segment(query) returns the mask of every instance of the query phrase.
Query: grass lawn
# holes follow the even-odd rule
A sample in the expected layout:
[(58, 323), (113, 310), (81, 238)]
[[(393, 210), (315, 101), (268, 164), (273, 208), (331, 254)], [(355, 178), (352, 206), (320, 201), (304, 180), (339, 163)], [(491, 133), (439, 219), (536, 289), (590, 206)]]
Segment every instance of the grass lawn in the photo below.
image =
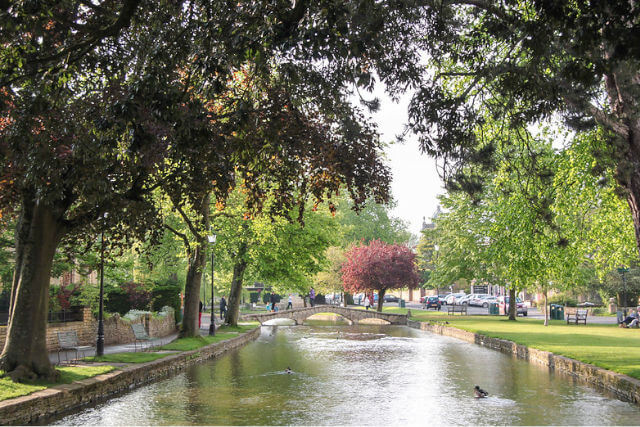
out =
[(86, 357), (82, 361), (93, 362), (123, 363), (143, 363), (153, 361), (171, 355), (168, 353), (140, 352), (141, 353), (133, 352), (125, 352), (121, 353), (106, 354), (102, 356)]
[(259, 325), (256, 321), (251, 323), (240, 324), (235, 327), (224, 325), (217, 329), (215, 336), (206, 336), (183, 338), (181, 338), (158, 348), (162, 350), (171, 350), (186, 351), (195, 350), (212, 343), (218, 342), (236, 337), (240, 333), (253, 329)]
[[(563, 320), (550, 320), (549, 326), (545, 327), (542, 319), (530, 319), (519, 317), (517, 321), (509, 321), (503, 316), (472, 316), (448, 315), (444, 312), (413, 310), (411, 319), (419, 321), (448, 321), (451, 326), (492, 337), (503, 338), (530, 347), (551, 352), (640, 379), (640, 330), (619, 328), (615, 325), (601, 324), (569, 325)], [(383, 311), (406, 314), (406, 309), (391, 307)]]
[[(30, 394), (34, 392), (61, 384), (68, 384), (78, 380), (88, 378), (105, 373), (109, 372), (115, 369), (113, 366), (81, 366), (77, 367), (56, 367), (56, 370), (60, 372), (60, 377), (59, 381), (54, 383), (50, 382), (39, 381), (31, 383), (15, 383), (8, 377), (0, 378), (0, 401)], [(4, 374), (1, 370), (0, 376)]]

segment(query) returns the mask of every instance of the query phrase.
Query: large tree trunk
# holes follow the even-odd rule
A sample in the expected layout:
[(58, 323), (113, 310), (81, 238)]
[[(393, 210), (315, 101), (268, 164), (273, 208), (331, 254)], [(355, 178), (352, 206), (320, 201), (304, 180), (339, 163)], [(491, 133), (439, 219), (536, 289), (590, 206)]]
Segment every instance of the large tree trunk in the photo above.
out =
[[(189, 257), (189, 263), (185, 286), (184, 311), (180, 337), (192, 337), (200, 335), (198, 323), (199, 315), (200, 291), (202, 280), (203, 271), (206, 265), (206, 252), (207, 239), (201, 230), (191, 230), (197, 241), (195, 248)], [(209, 231), (209, 208), (210, 196), (206, 193), (196, 207), (198, 217), (197, 224), (201, 226), (203, 230)], [(215, 317), (212, 313), (211, 322), (214, 322)]]
[(384, 296), (386, 292), (386, 289), (382, 289), (380, 290), (379, 291), (379, 297), (378, 301), (377, 310), (378, 312), (382, 312), (383, 308)]
[(204, 267), (206, 266), (206, 247), (204, 242), (200, 242), (195, 248), (189, 259), (189, 263), (185, 286), (184, 307), (184, 314), (180, 333), (180, 337), (192, 337), (200, 335), (198, 323), (199, 315), (200, 289)]
[(24, 207), (17, 232), (17, 249), (14, 279), (14, 293), (4, 349), (0, 358), (0, 368), (15, 380), (32, 380), (38, 378), (53, 380), (58, 375), (49, 361), (46, 340), (49, 287), (53, 257), (64, 231), (51, 209), (36, 202)]
[[(617, 158), (616, 178), (618, 183), (628, 191), (627, 200), (632, 215), (638, 252), (640, 255), (640, 126), (639, 101), (637, 91), (640, 74), (636, 63), (629, 61), (617, 62), (611, 73), (605, 74), (605, 86), (614, 120), (609, 120), (609, 116), (603, 114), (594, 116), (597, 122), (617, 135), (618, 140), (607, 141), (616, 150)], [(609, 45), (604, 56), (609, 60), (615, 49)]]
[(225, 319), (225, 323), (233, 326), (237, 326), (239, 314), (239, 306), (242, 293), (243, 279), (244, 274), (247, 267), (246, 254), (247, 254), (248, 246), (247, 242), (243, 241), (240, 245), (238, 253), (235, 262), (231, 287), (229, 294), (228, 308)]
[(516, 320), (517, 314), (516, 290), (514, 286), (513, 287), (509, 289), (509, 320)]

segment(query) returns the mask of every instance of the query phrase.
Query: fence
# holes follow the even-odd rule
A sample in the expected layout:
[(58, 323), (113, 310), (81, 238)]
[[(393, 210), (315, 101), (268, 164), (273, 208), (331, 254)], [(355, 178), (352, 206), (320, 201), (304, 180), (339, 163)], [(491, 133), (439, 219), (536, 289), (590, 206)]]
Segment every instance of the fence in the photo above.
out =
[[(78, 306), (76, 307), (72, 307), (69, 309), (55, 312), (51, 311), (49, 312), (47, 317), (48, 323), (63, 323), (83, 320), (83, 306)], [(8, 323), (9, 312), (0, 312), (0, 326), (6, 326)]]

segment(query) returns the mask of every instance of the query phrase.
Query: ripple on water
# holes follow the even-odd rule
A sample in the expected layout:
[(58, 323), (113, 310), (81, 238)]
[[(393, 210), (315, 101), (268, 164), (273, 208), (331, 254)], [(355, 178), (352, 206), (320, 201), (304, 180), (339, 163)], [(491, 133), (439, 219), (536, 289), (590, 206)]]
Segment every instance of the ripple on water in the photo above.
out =
[[(58, 421), (63, 424), (120, 425), (212, 424), (217, 425), (398, 425), (431, 423), (456, 425), (605, 424), (639, 424), (640, 411), (637, 407), (608, 397), (559, 375), (550, 374), (548, 370), (472, 344), (402, 327), (359, 326), (319, 327), (305, 325), (294, 327), (266, 327), (258, 340), (215, 361), (192, 367), (184, 373), (137, 390)], [(474, 399), (472, 389), (476, 383), (491, 394), (485, 399)], [(294, 374), (283, 372), (288, 365)]]

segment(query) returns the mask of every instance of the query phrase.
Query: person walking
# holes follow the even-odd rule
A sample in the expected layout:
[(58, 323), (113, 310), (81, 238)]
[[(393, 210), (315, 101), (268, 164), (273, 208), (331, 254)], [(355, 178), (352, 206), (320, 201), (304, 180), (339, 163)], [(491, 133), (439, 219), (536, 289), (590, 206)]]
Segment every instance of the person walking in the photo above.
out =
[(271, 307), (271, 311), (274, 312), (276, 311), (277, 297), (278, 296), (274, 293), (272, 293), (270, 297)]
[(368, 296), (365, 296), (364, 305), (366, 310), (369, 310), (371, 303), (370, 305), (370, 300)]
[(201, 326), (201, 319), (202, 317), (203, 305), (202, 301), (199, 301), (199, 329)]
[(310, 303), (311, 307), (314, 307), (315, 303), (315, 299), (316, 295), (315, 291), (313, 287), (312, 286), (309, 292)]
[(221, 321), (226, 315), (227, 311), (227, 304), (226, 300), (224, 296), (222, 296), (220, 300), (219, 306), (220, 308), (220, 317)]
[(289, 294), (288, 299), (288, 303), (286, 308), (287, 310), (292, 309), (292, 294)]

